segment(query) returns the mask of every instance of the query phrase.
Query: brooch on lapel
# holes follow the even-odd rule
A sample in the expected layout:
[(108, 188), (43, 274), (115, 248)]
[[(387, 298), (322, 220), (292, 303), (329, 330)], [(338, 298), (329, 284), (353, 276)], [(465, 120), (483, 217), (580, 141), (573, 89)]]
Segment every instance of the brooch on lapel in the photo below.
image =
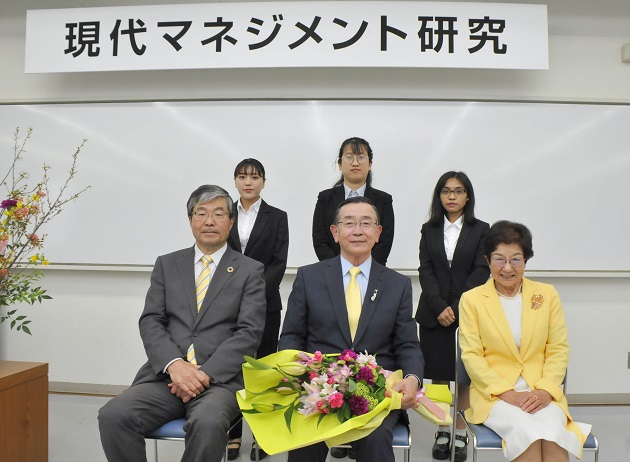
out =
[(379, 289), (375, 289), (373, 294), (370, 299), (373, 303), (374, 302), (377, 296), (378, 290)]
[(542, 305), (544, 301), (544, 297), (540, 294), (534, 294), (531, 299), (531, 303), (532, 303), (531, 309), (535, 310), (539, 309)]
[(232, 273), (234, 270), (234, 268), (230, 266), (230, 267), (227, 268), (227, 272), (230, 273)]

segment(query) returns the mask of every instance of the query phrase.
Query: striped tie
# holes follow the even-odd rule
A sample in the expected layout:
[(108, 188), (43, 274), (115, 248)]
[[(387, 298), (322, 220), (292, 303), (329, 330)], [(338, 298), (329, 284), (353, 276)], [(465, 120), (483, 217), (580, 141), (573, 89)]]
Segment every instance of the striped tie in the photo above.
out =
[(357, 267), (352, 267), (349, 271), (351, 278), (347, 286), (345, 295), (348, 318), (350, 328), (351, 338), (354, 341), (361, 313), (361, 308), (362, 304), (360, 288), (357, 279), (357, 275), (362, 271)]
[[(196, 282), (196, 298), (197, 312), (201, 311), (200, 310), (209, 285), (211, 276), (210, 265), (213, 261), (211, 256), (204, 255), (202, 258), (203, 266), (202, 270)], [(193, 364), (197, 364), (195, 353), (194, 346), (191, 342), (187, 352), (187, 361)]]

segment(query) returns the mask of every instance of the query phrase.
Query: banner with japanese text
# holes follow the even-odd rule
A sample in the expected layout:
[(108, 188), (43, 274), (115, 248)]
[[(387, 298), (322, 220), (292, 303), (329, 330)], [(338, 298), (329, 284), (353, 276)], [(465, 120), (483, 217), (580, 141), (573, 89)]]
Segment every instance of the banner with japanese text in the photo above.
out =
[(201, 4), (31, 10), (27, 11), (25, 73), (214, 68), (333, 67), (425, 67), (460, 68), (548, 69), (547, 5), (480, 3), (389, 1), (362, 2), (356, 1), (314, 2), (211, 3)]

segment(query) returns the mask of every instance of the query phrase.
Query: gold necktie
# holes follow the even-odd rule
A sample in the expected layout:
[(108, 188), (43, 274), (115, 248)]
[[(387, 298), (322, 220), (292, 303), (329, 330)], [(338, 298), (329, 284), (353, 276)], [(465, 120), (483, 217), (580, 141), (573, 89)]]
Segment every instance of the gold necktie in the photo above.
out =
[(345, 297), (351, 336), (351, 339), (354, 340), (358, 326), (361, 311), (362, 301), (360, 288), (356, 277), (362, 271), (357, 267), (352, 267), (349, 271), (351, 277), (347, 287)]
[[(204, 255), (202, 258), (203, 266), (202, 270), (196, 282), (196, 296), (197, 312), (199, 312), (207, 291), (210, 281), (210, 265), (213, 261), (211, 256)], [(187, 361), (193, 364), (197, 364), (195, 353), (194, 346), (191, 342), (187, 352)]]

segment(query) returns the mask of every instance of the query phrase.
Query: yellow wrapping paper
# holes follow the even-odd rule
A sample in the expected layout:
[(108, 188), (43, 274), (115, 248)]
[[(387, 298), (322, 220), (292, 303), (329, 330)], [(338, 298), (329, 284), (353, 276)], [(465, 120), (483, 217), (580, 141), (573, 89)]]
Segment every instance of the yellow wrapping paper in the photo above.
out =
[[(323, 441), (330, 447), (357, 440), (368, 435), (379, 426), (391, 410), (400, 409), (402, 394), (392, 391), (392, 398), (386, 398), (371, 411), (363, 415), (355, 416), (341, 424), (335, 414), (327, 414), (320, 420), (320, 414), (307, 417), (294, 410), (291, 423), (291, 431), (287, 427), (283, 409), (261, 413), (243, 413), (244, 417), (251, 429), (258, 443), (265, 452), (271, 455), (311, 445)], [(259, 370), (246, 363), (242, 366), (245, 388), (237, 393), (237, 399), (241, 410), (253, 409), (253, 404), (261, 404), (288, 405), (296, 400), (296, 394), (286, 395), (266, 390), (277, 385), (283, 376), (275, 370)], [(269, 366), (289, 363), (297, 359), (298, 350), (284, 350), (257, 360)], [(432, 422), (445, 425), (452, 423), (448, 403), (436, 403), (445, 410), (446, 418), (443, 422), (422, 406), (415, 410)], [(427, 386), (427, 396), (446, 400), (450, 404), (451, 396), (448, 386)], [(387, 379), (386, 388), (391, 391), (391, 387), (402, 378), (402, 371), (396, 371)], [(436, 388), (430, 392), (428, 387)]]

